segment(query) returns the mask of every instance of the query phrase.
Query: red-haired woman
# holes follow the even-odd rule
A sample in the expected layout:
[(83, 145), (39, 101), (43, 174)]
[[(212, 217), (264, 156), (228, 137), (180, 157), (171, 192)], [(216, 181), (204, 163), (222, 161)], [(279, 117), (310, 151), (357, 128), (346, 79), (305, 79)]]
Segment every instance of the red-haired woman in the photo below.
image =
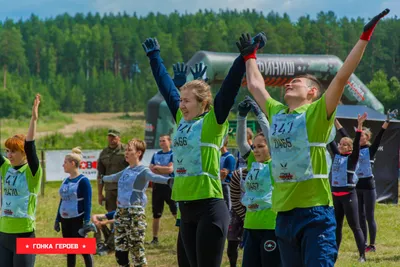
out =
[(27, 136), (21, 134), (8, 138), (5, 143), (7, 158), (0, 156), (0, 171), (2, 183), (2, 205), (0, 219), (0, 252), (1, 266), (20, 267), (33, 267), (35, 262), (35, 255), (29, 254), (16, 254), (16, 239), (22, 237), (26, 238), (35, 236), (35, 216), (37, 200), (37, 195), (40, 189), (40, 185), (42, 172), (36, 152), (35, 143), (34, 139), (36, 130), (36, 125), (38, 117), (38, 109), (40, 101), (40, 95), (36, 95), (32, 110), (32, 115)]

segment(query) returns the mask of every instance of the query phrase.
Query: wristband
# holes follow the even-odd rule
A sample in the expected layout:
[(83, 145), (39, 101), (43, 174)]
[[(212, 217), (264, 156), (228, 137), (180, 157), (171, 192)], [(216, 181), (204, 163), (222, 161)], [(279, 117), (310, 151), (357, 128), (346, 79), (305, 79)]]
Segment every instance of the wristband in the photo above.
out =
[(245, 56), (243, 56), (245, 62), (250, 59), (253, 58), (253, 59), (257, 59), (256, 54), (256, 49), (253, 53)]

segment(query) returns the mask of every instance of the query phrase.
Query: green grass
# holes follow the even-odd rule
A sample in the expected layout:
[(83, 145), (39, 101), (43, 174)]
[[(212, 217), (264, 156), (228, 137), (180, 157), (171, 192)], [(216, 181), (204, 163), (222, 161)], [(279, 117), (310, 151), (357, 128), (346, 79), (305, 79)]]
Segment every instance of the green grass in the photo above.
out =
[[(346, 224), (343, 230), (343, 241), (340, 249), (339, 256), (336, 266), (342, 267), (359, 266), (382, 267), (399, 266), (400, 255), (400, 214), (397, 206), (391, 205), (377, 204), (376, 215), (378, 228), (377, 243), (377, 253), (367, 254), (367, 263), (361, 264), (357, 263), (358, 254), (352, 233)], [(161, 221), (161, 230), (159, 235), (160, 245), (154, 247), (146, 246), (146, 253), (149, 265), (152, 267), (168, 267), (177, 266), (176, 255), (176, 245), (177, 229), (174, 218), (170, 214), (167, 206), (165, 206), (165, 212)], [(62, 237), (52, 229), (59, 201), (58, 190), (60, 183), (56, 182), (51, 183), (46, 183), (44, 197), (39, 196), (37, 214), (37, 237)], [(35, 267), (62, 266), (66, 266), (66, 259), (65, 255), (38, 255)], [(114, 254), (104, 256), (94, 256), (95, 266), (117, 266)], [(92, 213), (104, 213), (104, 207), (97, 205), (97, 187), (95, 183), (92, 183), (93, 192)], [(146, 241), (150, 241), (152, 237), (151, 226), (152, 221), (151, 204), (146, 207), (147, 220), (148, 226), (146, 234)], [(77, 260), (77, 266), (84, 266), (82, 257), (78, 255)], [(229, 266), (227, 257), (225, 252), (222, 266)], [(239, 262), (237, 266), (241, 266), (242, 251), (240, 251)], [(151, 203), (151, 192), (148, 190), (149, 203)]]

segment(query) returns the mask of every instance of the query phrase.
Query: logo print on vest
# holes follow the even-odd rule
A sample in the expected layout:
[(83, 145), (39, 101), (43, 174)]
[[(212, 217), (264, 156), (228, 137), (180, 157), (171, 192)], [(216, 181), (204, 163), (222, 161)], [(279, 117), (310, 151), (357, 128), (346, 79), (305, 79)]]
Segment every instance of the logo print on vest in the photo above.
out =
[(264, 245), (264, 247), (265, 251), (270, 252), (274, 251), (275, 250), (277, 245), (275, 241), (271, 240), (267, 240)]
[(281, 172), (279, 178), (283, 180), (291, 180), (293, 179), (293, 175), (289, 172), (287, 172), (287, 165), (288, 163), (287, 162), (283, 163), (280, 163), (281, 168), (286, 172)]

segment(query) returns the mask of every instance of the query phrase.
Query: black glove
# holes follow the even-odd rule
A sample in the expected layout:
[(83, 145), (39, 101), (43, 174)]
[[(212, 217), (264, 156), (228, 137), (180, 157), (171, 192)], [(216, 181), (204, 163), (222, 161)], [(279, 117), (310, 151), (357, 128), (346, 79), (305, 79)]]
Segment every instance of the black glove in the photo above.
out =
[[(194, 80), (199, 79), (203, 79), (204, 74), (206, 73), (207, 67), (205, 64), (203, 69), (203, 63), (198, 63), (200, 64), (195, 64), (195, 69), (194, 71), (191, 67), (190, 70), (193, 76)], [(208, 80), (208, 78), (205, 78), (204, 81), (207, 82)]]
[(55, 221), (54, 225), (54, 229), (56, 232), (60, 232), (61, 228), (60, 230), (60, 223), (57, 221)]
[(179, 88), (183, 86), (186, 82), (186, 80), (187, 66), (183, 63), (178, 63), (173, 65), (174, 76), (173, 81), (176, 87)]
[(260, 108), (256, 102), (251, 98), (248, 96), (246, 96), (244, 101), (248, 102), (251, 107), (252, 110), (255, 115), (257, 116), (262, 112)]
[(260, 32), (255, 38), (251, 38), (250, 34), (248, 32), (246, 35), (244, 34), (240, 37), (239, 42), (235, 42), (242, 56), (244, 57), (245, 61), (248, 59), (252, 58), (256, 58), (256, 53), (258, 49), (265, 45), (266, 41), (266, 37), (264, 33)]
[(149, 55), (149, 53), (156, 51), (160, 51), (160, 46), (156, 38), (147, 38), (143, 44), (142, 42), (142, 47), (143, 47), (147, 55)]
[(252, 108), (248, 101), (244, 100), (245, 101), (240, 102), (238, 106), (238, 110), (239, 116), (244, 117), (246, 117), (248, 113), (251, 109)]

